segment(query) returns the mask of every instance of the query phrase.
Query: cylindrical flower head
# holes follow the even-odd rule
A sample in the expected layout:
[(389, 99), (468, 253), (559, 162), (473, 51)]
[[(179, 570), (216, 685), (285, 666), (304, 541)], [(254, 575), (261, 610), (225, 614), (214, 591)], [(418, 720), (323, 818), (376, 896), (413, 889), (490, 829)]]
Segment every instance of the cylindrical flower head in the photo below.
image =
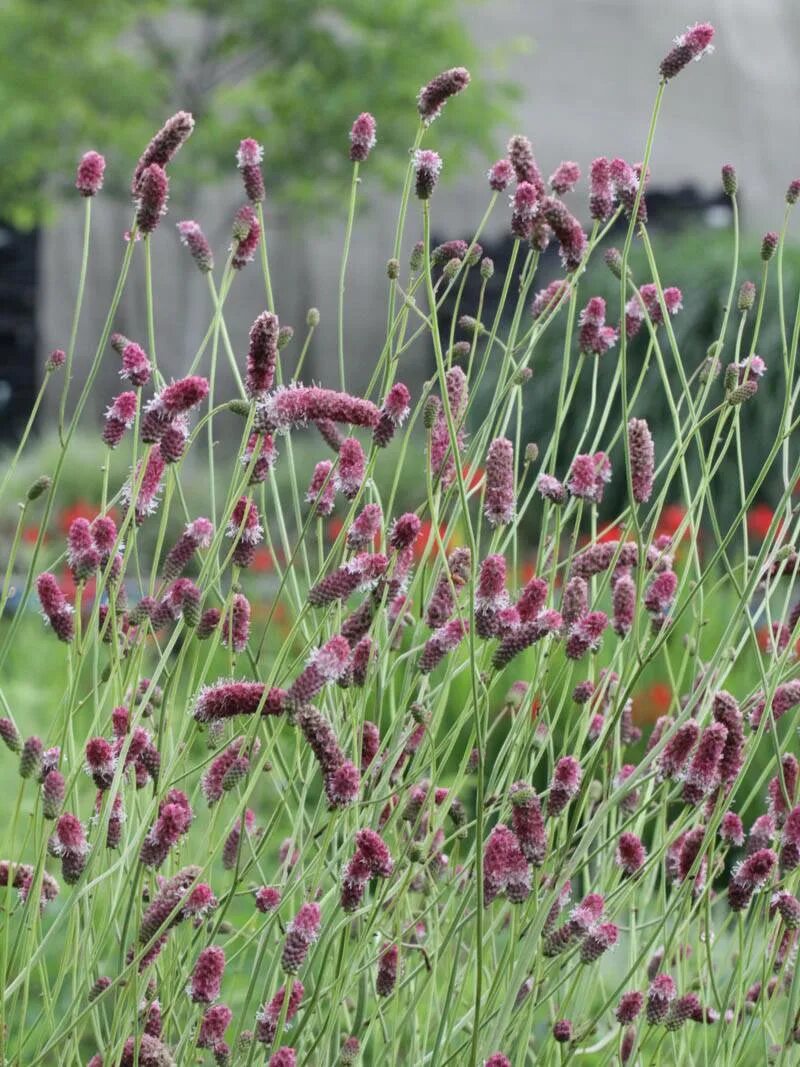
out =
[(269, 886), (262, 886), (254, 894), (256, 909), (263, 914), (268, 914), (274, 912), (279, 907), (281, 900), (281, 892), (277, 888)]
[(370, 401), (345, 393), (313, 386), (294, 385), (290, 387), (280, 387), (256, 404), (255, 430), (262, 433), (285, 433), (294, 426), (327, 419), (337, 422), (374, 429), (380, 418), (380, 410)]
[(36, 583), (38, 595), (44, 617), (51, 627), (58, 638), (67, 643), (71, 642), (74, 637), (74, 630), (73, 607), (68, 603), (55, 578), (51, 573), (46, 572), (38, 576)]
[(81, 196), (88, 198), (97, 194), (102, 188), (106, 162), (104, 157), (96, 151), (89, 151), (82, 156), (78, 166), (75, 185)]
[(723, 189), (726, 195), (732, 197), (736, 194), (738, 183), (737, 174), (735, 168), (732, 164), (724, 164), (721, 169), (721, 177)]
[(573, 756), (564, 756), (557, 762), (550, 785), (547, 809), (548, 817), (555, 817), (561, 813), (567, 805), (578, 793), (582, 778), (582, 769), (578, 760)]
[(34, 777), (40, 778), (43, 764), (43, 746), (39, 737), (33, 735), (25, 739), (20, 750), (19, 775), (25, 779)]
[(423, 674), (431, 673), (447, 654), (453, 651), (460, 643), (469, 631), (469, 624), (466, 620), (458, 619), (452, 619), (435, 631), (425, 644), (418, 663), (419, 669)]
[(494, 163), (490, 168), (487, 175), (489, 183), (491, 189), (498, 192), (505, 190), (515, 178), (514, 169), (510, 161), (506, 158), (502, 158)]
[(376, 143), (376, 123), (374, 117), (369, 112), (363, 112), (355, 120), (349, 133), (350, 145), (350, 161), (359, 163), (365, 162)]
[(526, 899), (530, 892), (531, 884), (531, 874), (529, 866), (518, 839), (510, 829), (502, 824), (497, 824), (492, 830), (485, 844), (483, 860), (484, 884), (484, 906), (488, 907), (497, 896), (504, 895), (511, 903), (520, 903)]
[(486, 463), (486, 484), (484, 510), (487, 519), (492, 526), (507, 524), (512, 521), (515, 513), (514, 468), (514, 452), (512, 442), (506, 438), (496, 438), (489, 446)]
[(214, 266), (213, 254), (207, 239), (199, 224), (193, 220), (184, 220), (177, 223), (181, 243), (187, 248), (194, 261), (201, 273), (207, 273), (213, 270)]
[(333, 463), (329, 460), (322, 460), (316, 464), (304, 498), (313, 505), (315, 514), (319, 516), (327, 516), (331, 514), (334, 508), (336, 488), (336, 478), (332, 475)]
[(62, 774), (58, 770), (52, 769), (44, 777), (42, 783), (43, 816), (47, 819), (54, 819), (58, 817), (64, 802), (66, 790), (66, 783)]
[(85, 770), (91, 777), (96, 787), (100, 790), (107, 790), (112, 784), (117, 764), (117, 760), (111, 744), (104, 737), (95, 737), (88, 740), (85, 747)]
[(440, 114), (447, 100), (463, 91), (468, 85), (470, 81), (469, 71), (463, 67), (455, 67), (441, 73), (420, 89), (417, 98), (418, 111), (423, 122), (428, 127)]
[(572, 161), (562, 161), (549, 179), (550, 188), (558, 195), (563, 195), (571, 191), (580, 179), (581, 174), (579, 165)]
[(339, 462), (334, 480), (335, 488), (350, 500), (354, 499), (363, 484), (366, 468), (366, 459), (362, 447), (356, 438), (348, 437), (342, 441), (339, 451)]
[(223, 643), (237, 653), (243, 652), (247, 646), (250, 630), (250, 604), (245, 594), (238, 593), (233, 596), (230, 609), (225, 612), (223, 621), (222, 636)]
[(617, 864), (626, 875), (634, 875), (644, 864), (647, 857), (646, 849), (637, 835), (631, 832), (624, 832), (620, 837), (617, 848), (616, 859)]
[(719, 829), (720, 837), (724, 844), (730, 845), (736, 847), (741, 847), (744, 843), (745, 839), (745, 835), (742, 821), (739, 815), (732, 811), (728, 811), (723, 816)]
[(606, 453), (601, 451), (593, 454), (579, 454), (573, 461), (567, 483), (567, 488), (572, 495), (597, 504), (601, 503), (605, 484), (611, 480), (611, 464)]
[(762, 237), (761, 250), (761, 257), (764, 262), (768, 262), (774, 254), (779, 241), (779, 234), (774, 231), (769, 231)]
[(264, 152), (263, 146), (251, 138), (246, 138), (240, 142), (236, 157), (237, 166), (242, 176), (245, 192), (251, 203), (261, 203), (265, 198), (265, 191), (263, 177), (261, 170)]
[(67, 559), (74, 578), (76, 582), (86, 581), (97, 569), (100, 562), (100, 554), (95, 545), (90, 524), (84, 517), (78, 517), (71, 522), (67, 537)]
[(197, 548), (209, 548), (213, 534), (213, 525), (207, 518), (201, 517), (188, 523), (182, 535), (168, 553), (165, 559), (162, 575), (166, 581), (171, 581), (179, 576), (191, 561)]
[(251, 206), (248, 204), (241, 207), (235, 215), (232, 230), (233, 241), (231, 248), (232, 253), (231, 264), (233, 269), (240, 270), (253, 260), (261, 235), (261, 227), (257, 216)]
[(284, 695), (283, 691), (278, 689), (267, 690), (263, 683), (239, 681), (221, 681), (212, 686), (204, 687), (196, 699), (192, 712), (194, 719), (202, 723), (208, 723), (241, 715), (253, 715), (260, 707), (262, 715), (276, 715), (281, 713)]
[(348, 548), (355, 549), (365, 548), (372, 545), (381, 528), (383, 517), (380, 504), (374, 503), (368, 503), (363, 508), (354, 521), (347, 533), (346, 542)]
[(201, 951), (196, 962), (188, 989), (189, 996), (193, 1002), (209, 1004), (218, 998), (225, 966), (225, 955), (223, 949), (217, 946), (209, 946)]
[(22, 738), (16, 726), (10, 718), (2, 717), (0, 720), (0, 738), (12, 753), (18, 754), (22, 748)]
[(376, 981), (376, 991), (377, 995), (384, 998), (390, 996), (394, 990), (398, 976), (399, 966), (399, 950), (396, 944), (382, 946), (378, 962)]
[(133, 341), (126, 341), (121, 350), (121, 362), (120, 377), (129, 381), (134, 387), (139, 388), (147, 384), (151, 377), (152, 367), (151, 363), (143, 349)]
[(715, 722), (706, 728), (701, 735), (697, 748), (686, 772), (683, 796), (688, 803), (697, 804), (716, 789), (720, 782), (720, 762), (727, 737), (727, 728), (720, 722)]
[(652, 981), (648, 991), (646, 1003), (646, 1013), (647, 1021), (652, 1024), (657, 1024), (664, 1021), (668, 1014), (670, 1006), (677, 994), (675, 983), (669, 975), (659, 973)]
[(194, 119), (190, 112), (180, 111), (171, 116), (150, 142), (140, 158), (134, 171), (131, 187), (131, 192), (135, 197), (142, 174), (149, 165), (157, 164), (164, 168), (173, 158), (194, 130)]
[(628, 1025), (636, 1020), (644, 1005), (644, 995), (638, 991), (631, 991), (625, 993), (621, 996), (615, 1011), (615, 1016), (618, 1022), (622, 1025)]
[(135, 195), (136, 209), (136, 224), (140, 233), (147, 236), (154, 232), (162, 216), (166, 213), (169, 188), (169, 183), (166, 173), (157, 163), (153, 163), (142, 172), (138, 182)]
[[(286, 988), (282, 985), (273, 998), (257, 1013), (256, 1018), (257, 1023), (255, 1037), (260, 1043), (271, 1044), (274, 1039), (286, 996)], [(287, 1024), (291, 1022), (300, 1007), (304, 993), (304, 987), (300, 981), (294, 980), (290, 985), (290, 990), (285, 1018)]]
[(630, 455), (631, 473), (634, 500), (638, 503), (646, 503), (652, 494), (654, 473), (654, 449), (652, 437), (646, 419), (631, 419), (628, 424), (628, 439)]
[(621, 638), (631, 631), (635, 615), (635, 605), (636, 587), (633, 579), (630, 574), (624, 573), (619, 576), (614, 583), (612, 592), (613, 612), (612, 625), (614, 630)]
[(205, 1012), (201, 1021), (197, 1042), (198, 1048), (216, 1049), (223, 1040), (225, 1032), (233, 1017), (233, 1013), (227, 1005), (219, 1004), (211, 1007)]
[(303, 904), (295, 917), (288, 925), (281, 960), (282, 969), (289, 974), (296, 974), (304, 963), (311, 945), (318, 938), (321, 920), (321, 912), (318, 904), (312, 902)]
[(544, 863), (547, 850), (547, 836), (538, 796), (526, 782), (516, 782), (510, 787), (509, 794), (512, 807), (512, 828), (517, 837), (522, 851), (529, 863), (538, 867)]
[(416, 177), (415, 191), (418, 198), (422, 200), (430, 199), (435, 188), (442, 168), (443, 162), (439, 154), (434, 151), (426, 149), (416, 149), (413, 160), (413, 167)]
[(390, 546), (398, 553), (402, 553), (411, 548), (416, 544), (420, 534), (422, 525), (420, 520), (416, 514), (409, 512), (401, 515), (391, 523), (387, 539)]
[(402, 383), (397, 383), (391, 387), (386, 396), (376, 425), (373, 431), (373, 441), (376, 446), (382, 448), (387, 446), (394, 436), (397, 430), (408, 417), (410, 410), (410, 394), (408, 388)]
[(697, 23), (685, 32), (674, 39), (673, 47), (662, 60), (659, 68), (662, 79), (667, 81), (674, 77), (693, 60), (698, 60), (713, 51), (712, 41), (714, 36), (714, 27), (708, 23)]
[(590, 164), (590, 213), (593, 219), (603, 222), (610, 218), (614, 210), (614, 189), (612, 184), (609, 160), (605, 157), (598, 157)]
[(297, 1063), (297, 1055), (295, 1050), (288, 1046), (281, 1046), (270, 1058), (266, 1067), (296, 1067)]
[(615, 923), (603, 923), (589, 930), (581, 945), (580, 956), (581, 963), (586, 964), (594, 962), (615, 945), (619, 935), (619, 930)]
[(247, 362), (246, 388), (249, 396), (254, 397), (273, 388), (278, 357), (278, 337), (280, 326), (278, 318), (275, 314), (267, 311), (258, 316), (250, 329)]
[(674, 732), (662, 751), (658, 760), (660, 778), (675, 778), (680, 775), (701, 732), (696, 720), (690, 719)]

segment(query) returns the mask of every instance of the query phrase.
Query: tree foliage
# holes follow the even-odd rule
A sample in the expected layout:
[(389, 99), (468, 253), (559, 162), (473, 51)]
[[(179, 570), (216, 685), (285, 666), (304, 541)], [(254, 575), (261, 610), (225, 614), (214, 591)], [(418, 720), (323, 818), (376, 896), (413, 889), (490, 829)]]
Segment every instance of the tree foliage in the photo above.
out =
[[(6, 49), (0, 70), (0, 152), (5, 163), (0, 179), (2, 215), (25, 227), (48, 216), (56, 192), (71, 180), (79, 153), (94, 146), (108, 158), (107, 185), (123, 193), (132, 161), (165, 117), (179, 108), (191, 110), (199, 122), (193, 140), (194, 179), (205, 182), (232, 168), (232, 149), (241, 137), (254, 136), (266, 145), (265, 171), (271, 196), (325, 206), (347, 166), (346, 137), (353, 118), (364, 109), (376, 114), (381, 152), (374, 163), (384, 178), (395, 172), (414, 134), (414, 98), (419, 85), (447, 66), (466, 65), (477, 74), (485, 57), (469, 33), (462, 6), (451, 0), (406, 0), (396, 5), (364, 0), (234, 0), (116, 0), (103, 4), (90, 0), (7, 0), (0, 10), (0, 33)], [(513, 90), (507, 85), (479, 77), (436, 135), (436, 147), (446, 153), (451, 175), (467, 149), (489, 152), (493, 127), (505, 116)]]

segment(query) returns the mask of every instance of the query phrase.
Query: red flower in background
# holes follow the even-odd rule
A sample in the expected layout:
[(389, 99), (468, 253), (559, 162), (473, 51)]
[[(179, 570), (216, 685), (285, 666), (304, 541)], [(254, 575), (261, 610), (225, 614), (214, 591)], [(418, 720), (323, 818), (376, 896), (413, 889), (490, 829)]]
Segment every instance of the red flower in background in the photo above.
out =
[(274, 569), (274, 560), (271, 551), (265, 547), (261, 547), (256, 550), (251, 567), (253, 571), (265, 573), (270, 572)]
[[(665, 536), (673, 537), (677, 532), (687, 513), (686, 508), (679, 504), (667, 504), (662, 510), (655, 532), (656, 536)], [(690, 533), (690, 527), (687, 526), (682, 536), (684, 540)]]
[(672, 691), (667, 683), (658, 681), (653, 683), (646, 689), (633, 697), (633, 714), (634, 722), (638, 725), (652, 724), (661, 716), (667, 714), (672, 702)]
[(604, 543), (614, 541), (620, 541), (623, 537), (623, 528), (617, 524), (603, 528), (596, 539), (596, 543)]
[[(751, 508), (747, 515), (747, 527), (750, 535), (763, 541), (767, 536), (775, 514), (774, 510), (767, 503), (758, 503)], [(780, 531), (782, 525), (779, 521), (776, 532)]]

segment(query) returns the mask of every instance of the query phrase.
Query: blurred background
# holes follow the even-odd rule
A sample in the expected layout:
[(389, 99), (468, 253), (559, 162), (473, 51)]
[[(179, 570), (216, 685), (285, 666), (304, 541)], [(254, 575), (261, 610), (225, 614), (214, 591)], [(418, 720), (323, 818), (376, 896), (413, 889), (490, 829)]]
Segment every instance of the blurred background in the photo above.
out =
[[(449, 65), (467, 65), (474, 81), (432, 129), (427, 142), (444, 156), (443, 184), (434, 201), (434, 239), (469, 238), (489, 201), (485, 172), (514, 131), (530, 136), (545, 177), (564, 159), (577, 160), (584, 174), (597, 154), (640, 159), (661, 59), (674, 35), (700, 18), (715, 23), (717, 54), (669, 84), (656, 142), (648, 202), (663, 284), (682, 287), (685, 309), (675, 324), (690, 370), (703, 359), (718, 322), (729, 279), (732, 216), (718, 180), (722, 162), (737, 165), (744, 231), (742, 279), (760, 277), (760, 233), (782, 226), (785, 187), (800, 171), (797, 109), (790, 103), (800, 95), (800, 6), (787, 0), (672, 0), (668, 4), (627, 0), (410, 0), (388, 5), (366, 0), (229, 0), (223, 7), (208, 0), (7, 0), (0, 12), (0, 36), (5, 46), (0, 82), (0, 433), (12, 445), (28, 417), (49, 351), (66, 346), (80, 258), (83, 207), (72, 185), (76, 160), (90, 147), (107, 155), (106, 186), (95, 202), (88, 287), (76, 354), (76, 377), (89, 364), (113, 289), (132, 212), (128, 190), (132, 167), (152, 133), (179, 107), (194, 112), (197, 131), (171, 170), (171, 207), (153, 242), (160, 366), (168, 373), (181, 374), (207, 328), (212, 312), (208, 291), (179, 242), (175, 225), (182, 218), (197, 218), (222, 262), (229, 242), (231, 218), (243, 199), (234, 157), (240, 139), (250, 135), (265, 145), (266, 208), (277, 311), (298, 335), (284, 356), (290, 363), (299, 350), (309, 306), (322, 312), (303, 376), (331, 384), (335, 374), (336, 290), (350, 172), (347, 134), (354, 116), (367, 109), (378, 118), (378, 147), (364, 167), (347, 286), (346, 346), (351, 386), (365, 386), (384, 341), (386, 274), (407, 152), (416, 128), (415, 95), (420, 85)], [(549, 400), (559, 372), (562, 341), (553, 330), (552, 350), (542, 347), (527, 405), (530, 438), (545, 444)], [(225, 308), (234, 349), (245, 357), (248, 327), (264, 305), (260, 270), (240, 272)], [(143, 278), (135, 271), (113, 328), (142, 342), (145, 334)], [(508, 250), (508, 210), (499, 203), (481, 241), (500, 269)], [(407, 355), (402, 376), (414, 390), (432, 371), (432, 353), (423, 342)], [(108, 358), (95, 389), (93, 415), (97, 422), (118, 384), (116, 358)], [(759, 350), (769, 365), (778, 352), (773, 297), (768, 301)], [(590, 271), (581, 295), (601, 294), (615, 302), (615, 283), (601, 265)], [(670, 432), (657, 387), (640, 401), (657, 434)], [(755, 421), (771, 418), (766, 392), (782, 389), (778, 374), (767, 374)], [(568, 199), (571, 209), (588, 223), (586, 177)], [(790, 248), (785, 266), (788, 289), (800, 278), (798, 256)], [(542, 285), (559, 271), (555, 254), (542, 264)], [(37, 430), (47, 429), (57, 391), (54, 387)], [(420, 223), (412, 216), (405, 254), (419, 235)], [(649, 281), (641, 259), (633, 259), (638, 281)], [(499, 269), (488, 297), (496, 300), (501, 282)], [(561, 445), (566, 456), (573, 444), (569, 427)]]

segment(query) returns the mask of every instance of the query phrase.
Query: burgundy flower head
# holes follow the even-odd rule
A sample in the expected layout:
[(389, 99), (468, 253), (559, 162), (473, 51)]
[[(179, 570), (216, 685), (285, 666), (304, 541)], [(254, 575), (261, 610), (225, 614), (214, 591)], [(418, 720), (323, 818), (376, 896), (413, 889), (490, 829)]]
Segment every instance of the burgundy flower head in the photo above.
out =
[(81, 196), (88, 198), (97, 194), (102, 188), (106, 162), (104, 157), (96, 151), (89, 151), (82, 156), (78, 166), (75, 185)]
[(353, 123), (349, 136), (350, 142), (350, 161), (360, 163), (365, 161), (376, 144), (376, 123), (374, 117), (369, 112), (362, 112)]

